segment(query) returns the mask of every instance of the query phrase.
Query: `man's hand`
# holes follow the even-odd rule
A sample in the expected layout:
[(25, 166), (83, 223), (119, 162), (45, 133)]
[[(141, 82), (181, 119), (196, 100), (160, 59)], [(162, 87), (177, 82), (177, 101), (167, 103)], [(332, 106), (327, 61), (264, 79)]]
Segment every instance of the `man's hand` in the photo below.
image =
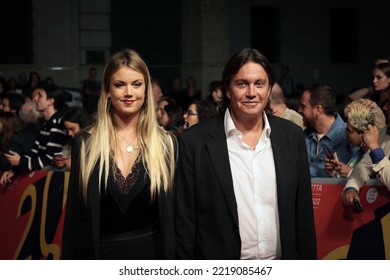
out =
[(360, 203), (360, 199), (357, 191), (353, 188), (347, 188), (342, 194), (342, 195), (343, 204), (346, 206), (354, 207), (354, 199), (358, 200)]

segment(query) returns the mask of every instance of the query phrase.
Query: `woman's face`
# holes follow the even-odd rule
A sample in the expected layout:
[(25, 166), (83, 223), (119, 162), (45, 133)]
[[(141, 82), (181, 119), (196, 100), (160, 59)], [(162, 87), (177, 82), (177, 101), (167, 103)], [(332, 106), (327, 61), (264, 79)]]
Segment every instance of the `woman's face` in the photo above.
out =
[(159, 119), (160, 126), (161, 124), (164, 128), (168, 128), (168, 127), (170, 123), (171, 119), (167, 112), (165, 111), (167, 110), (163, 110), (161, 113), (161, 115)]
[(164, 126), (163, 122), (167, 124), (167, 121), (169, 121), (169, 117), (165, 110), (165, 106), (168, 105), (168, 101), (164, 100), (162, 100), (158, 102), (156, 112), (158, 124)]
[(374, 69), (373, 72), (373, 77), (374, 75), (373, 81), (374, 90), (379, 91), (386, 89), (390, 84), (390, 77), (387, 77), (382, 71), (378, 69)]
[(185, 130), (186, 129), (198, 123), (199, 123), (199, 119), (197, 110), (197, 106), (195, 104), (191, 104), (186, 111), (183, 116), (184, 124), (183, 126)]
[(64, 126), (68, 134), (71, 138), (74, 138), (75, 134), (80, 131), (80, 127), (78, 123), (68, 121), (64, 121)]
[(116, 72), (111, 76), (109, 90), (109, 96), (111, 99), (112, 106), (114, 109), (114, 113), (121, 117), (130, 117), (136, 115), (138, 115), (145, 101), (146, 90), (146, 86), (144, 76), (140, 73), (131, 69), (127, 66), (123, 66)]
[(212, 92), (212, 97), (215, 104), (220, 103), (222, 100), (222, 92), (220, 88), (218, 88)]

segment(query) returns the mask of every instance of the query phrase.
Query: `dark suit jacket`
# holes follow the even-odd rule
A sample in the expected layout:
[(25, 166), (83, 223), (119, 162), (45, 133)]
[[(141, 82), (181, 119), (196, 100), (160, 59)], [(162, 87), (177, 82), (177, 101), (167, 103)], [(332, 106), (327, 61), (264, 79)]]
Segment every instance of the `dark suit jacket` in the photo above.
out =
[[(73, 141), (72, 152), (72, 162), (69, 183), (66, 212), (63, 231), (62, 248), (62, 259), (99, 259), (100, 225), (100, 197), (98, 188), (98, 184), (100, 179), (99, 175), (98, 166), (94, 169), (88, 184), (88, 202), (86, 206), (83, 203), (80, 190), (81, 186), (78, 181), (79, 175), (79, 161), (84, 159), (80, 159), (80, 148), (81, 138), (90, 136), (85, 131), (77, 134)], [(163, 250), (161, 258), (166, 259), (174, 259), (174, 211), (173, 195), (161, 192), (158, 196), (158, 211), (161, 240), (157, 241), (162, 245)], [(101, 188), (106, 188), (103, 181)]]
[[(224, 128), (224, 115), (199, 124), (181, 135), (179, 139), (179, 157), (176, 180), (176, 221), (175, 225), (176, 243), (176, 257), (180, 259), (240, 259), (241, 243), (237, 207), (229, 161), (228, 151)], [(281, 250), (283, 259), (317, 259), (315, 230), (312, 205), (311, 184), (307, 154), (303, 133), (301, 128), (290, 122), (274, 116), (268, 116), (271, 129), (271, 139), (277, 182), (277, 195), (280, 226)]]

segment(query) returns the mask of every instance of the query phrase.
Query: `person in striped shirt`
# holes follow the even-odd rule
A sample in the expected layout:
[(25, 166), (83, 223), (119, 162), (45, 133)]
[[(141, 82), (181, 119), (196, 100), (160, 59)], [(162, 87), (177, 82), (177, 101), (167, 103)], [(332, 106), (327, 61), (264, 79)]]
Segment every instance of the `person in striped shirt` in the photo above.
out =
[(62, 111), (65, 106), (65, 97), (62, 89), (54, 85), (48, 85), (35, 89), (33, 101), (36, 103), (37, 111), (39, 111), (44, 119), (42, 127), (38, 136), (30, 151), (23, 155), (20, 155), (13, 151), (9, 151), (6, 156), (10, 163), (14, 168), (2, 174), (1, 182), (6, 182), (11, 180), (18, 171), (50, 169), (52, 168), (52, 161), (55, 153), (61, 152), (67, 140), (66, 135), (66, 131), (63, 124), (62, 117)]

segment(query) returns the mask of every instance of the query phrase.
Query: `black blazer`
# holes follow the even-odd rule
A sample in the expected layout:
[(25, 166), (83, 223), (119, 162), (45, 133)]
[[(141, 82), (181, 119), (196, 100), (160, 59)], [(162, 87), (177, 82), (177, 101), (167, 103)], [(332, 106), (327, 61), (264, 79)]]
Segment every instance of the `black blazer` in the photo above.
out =
[[(80, 159), (80, 153), (81, 139), (90, 136), (85, 131), (77, 134), (73, 141), (72, 152), (72, 162), (69, 182), (66, 211), (64, 223), (62, 243), (62, 259), (89, 259), (87, 260), (99, 259), (100, 225), (100, 197), (98, 188), (99, 174), (98, 167), (95, 167), (88, 183), (88, 201), (86, 207), (83, 202), (80, 190), (81, 186), (78, 181), (79, 175), (79, 161), (84, 159)], [(158, 214), (161, 240), (157, 240), (162, 244), (163, 252), (162, 259), (174, 259), (174, 209), (173, 194), (166, 193), (162, 191), (158, 195)], [(102, 182), (102, 189), (106, 188), (104, 182)]]
[[(176, 257), (180, 259), (240, 259), (241, 245), (237, 207), (233, 186), (232, 175), (230, 168), (227, 145), (224, 128), (224, 114), (215, 118), (197, 125), (185, 132), (179, 138), (179, 158), (176, 176), (176, 217), (175, 221), (176, 247)], [(311, 182), (306, 148), (302, 129), (289, 121), (273, 116), (268, 116), (271, 129), (271, 141), (274, 158), (277, 183), (277, 194), (280, 225), (282, 259), (317, 259), (315, 230), (312, 203)]]

